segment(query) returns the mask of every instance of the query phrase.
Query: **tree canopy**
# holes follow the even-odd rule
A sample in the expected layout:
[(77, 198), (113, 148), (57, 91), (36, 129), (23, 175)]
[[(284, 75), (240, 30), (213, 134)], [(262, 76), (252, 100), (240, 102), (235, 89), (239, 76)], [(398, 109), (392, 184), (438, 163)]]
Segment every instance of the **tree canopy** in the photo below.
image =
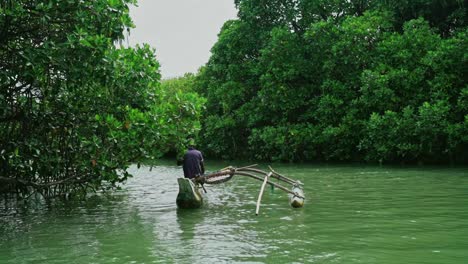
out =
[(254, 0), (236, 0), (239, 19), (226, 22), (212, 51), (212, 56), (197, 78), (198, 91), (207, 98), (207, 109), (202, 132), (204, 144), (211, 155), (228, 158), (250, 158), (286, 161), (306, 161), (329, 160), (397, 162), (464, 162), (468, 161), (467, 41), (466, 7), (464, 1), (388, 1)]
[[(91, 189), (115, 187), (129, 177), (127, 170), (129, 164), (159, 157), (172, 149), (180, 134), (195, 127), (203, 103), (194, 95), (185, 95), (173, 100), (173, 95), (162, 89), (160, 83), (159, 64), (152, 49), (146, 45), (128, 49), (117, 44), (124, 39), (124, 33), (132, 27), (128, 5), (137, 2), (132, 0), (65, 1), (57, 0), (7, 0), (0, 3), (0, 112), (0, 192), (17, 192), (23, 195), (38, 192), (45, 196), (84, 192)], [(180, 111), (190, 105), (190, 111)], [(183, 126), (186, 130), (175, 130), (179, 126)]]

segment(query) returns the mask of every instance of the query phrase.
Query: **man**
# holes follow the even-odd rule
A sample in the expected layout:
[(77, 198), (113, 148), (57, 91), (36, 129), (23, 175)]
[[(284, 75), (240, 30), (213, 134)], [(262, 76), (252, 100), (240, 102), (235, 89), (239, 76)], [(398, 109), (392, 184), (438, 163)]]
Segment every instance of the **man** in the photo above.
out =
[(188, 151), (184, 154), (183, 161), (183, 165), (184, 177), (187, 178), (191, 179), (195, 177), (196, 176), (203, 175), (205, 171), (204, 166), (202, 153), (194, 148), (193, 144), (191, 144), (188, 149)]

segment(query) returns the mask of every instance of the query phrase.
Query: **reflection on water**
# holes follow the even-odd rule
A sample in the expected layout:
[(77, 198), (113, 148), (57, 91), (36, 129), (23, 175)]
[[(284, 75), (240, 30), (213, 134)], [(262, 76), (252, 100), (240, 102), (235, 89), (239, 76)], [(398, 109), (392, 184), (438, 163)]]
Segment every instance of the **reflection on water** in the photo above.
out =
[[(180, 168), (163, 162), (150, 171), (148, 167), (132, 168), (134, 175), (122, 191), (91, 196), (85, 201), (24, 201), (0, 200), (0, 263), (232, 263), (465, 263), (468, 258), (468, 206), (468, 170), (464, 168), (457, 169), (437, 168), (405, 168), (301, 165), (274, 165), (275, 169), (300, 180), (305, 183), (307, 200), (304, 209), (289, 208), (287, 195), (277, 190), (265, 191), (259, 216), (255, 216), (255, 204), (261, 182), (237, 177), (225, 184), (208, 186), (204, 207), (196, 210), (178, 210), (175, 204), (178, 188), (176, 178), (182, 175)], [(221, 168), (229, 164), (212, 164), (212, 168)]]

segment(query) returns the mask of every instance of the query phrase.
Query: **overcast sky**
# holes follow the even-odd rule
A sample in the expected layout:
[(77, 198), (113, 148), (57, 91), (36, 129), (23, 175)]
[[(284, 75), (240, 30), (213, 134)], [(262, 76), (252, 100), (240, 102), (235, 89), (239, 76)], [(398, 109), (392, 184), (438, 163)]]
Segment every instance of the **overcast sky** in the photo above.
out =
[(157, 58), (161, 65), (162, 78), (168, 78), (180, 76), (187, 72), (195, 72), (209, 60), (211, 48), (217, 40), (217, 35), (225, 21), (236, 17), (237, 12), (234, 6), (234, 0), (139, 0), (138, 7), (132, 7), (130, 12), (134, 23), (137, 26), (130, 32), (129, 42), (132, 46), (138, 43), (147, 43), (156, 49)]

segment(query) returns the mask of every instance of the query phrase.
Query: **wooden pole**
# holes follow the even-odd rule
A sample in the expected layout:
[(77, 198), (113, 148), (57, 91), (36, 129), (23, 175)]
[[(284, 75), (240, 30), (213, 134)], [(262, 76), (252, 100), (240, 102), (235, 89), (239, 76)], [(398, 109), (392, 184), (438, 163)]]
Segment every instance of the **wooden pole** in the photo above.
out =
[(282, 175), (275, 171), (273, 169), (271, 166), (268, 166), (271, 171), (272, 171), (274, 175), (272, 176), (277, 176), (276, 178), (287, 182), (293, 185), (295, 184), (302, 185), (304, 185), (301, 182), (291, 179), (283, 175)]
[(256, 215), (260, 214), (259, 213), (260, 205), (264, 190), (265, 187), (268, 181), (268, 178), (271, 176), (272, 172), (269, 172), (265, 177), (261, 187), (257, 202), (256, 209)]
[(237, 168), (237, 170), (241, 170), (242, 169), (254, 167), (258, 165), (259, 164), (253, 164), (248, 166)]
[[(298, 181), (293, 180), (285, 176), (278, 173), (271, 168), (271, 166), (269, 166), (270, 170), (274, 173), (270, 176), (272, 177), (289, 184), (294, 185), (298, 184), (300, 185), (304, 185)], [(236, 170), (239, 171), (244, 171), (253, 172), (266, 175), (269, 173), (258, 169), (247, 167), (243, 167), (245, 168), (240, 168)]]
[[(297, 194), (282, 186), (273, 182), (269, 181), (267, 183), (274, 186), (275, 187), (293, 195), (295, 195), (301, 198), (306, 198), (300, 195), (297, 195)], [(236, 171), (235, 174), (236, 175), (241, 175), (250, 177), (256, 179), (260, 181), (262, 181), (264, 180), (260, 177), (247, 172), (240, 171)]]

